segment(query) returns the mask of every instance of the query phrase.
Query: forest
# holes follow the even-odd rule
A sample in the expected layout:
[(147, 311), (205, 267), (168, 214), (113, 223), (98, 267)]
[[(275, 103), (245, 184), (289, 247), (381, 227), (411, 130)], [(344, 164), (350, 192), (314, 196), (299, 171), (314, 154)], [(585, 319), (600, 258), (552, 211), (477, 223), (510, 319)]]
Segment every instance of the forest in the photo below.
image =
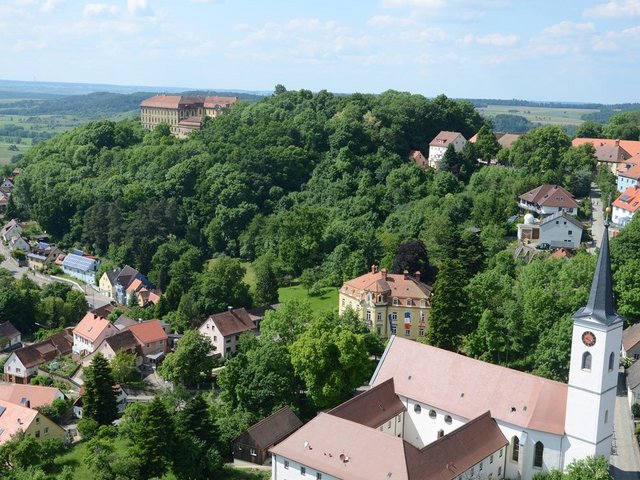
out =
[[(225, 115), (209, 121), (186, 141), (173, 138), (165, 125), (146, 133), (135, 120), (95, 121), (36, 145), (20, 163), (25, 172), (18, 177), (7, 215), (36, 220), (62, 246), (80, 246), (103, 258), (102, 269), (129, 264), (143, 272), (165, 293), (156, 309), (147, 313), (168, 320), (179, 332), (199, 325), (207, 316), (231, 306), (258, 305), (277, 301), (277, 287), (299, 277), (311, 290), (336, 286), (377, 264), (391, 269), (399, 251), (413, 242), (423, 247), (427, 282), (436, 284), (428, 339), (435, 344), (481, 358), (559, 379), (566, 377), (568, 337), (556, 334), (569, 328), (569, 317), (585, 300), (595, 259), (583, 251), (566, 263), (547, 258), (521, 265), (506, 248), (515, 226), (507, 220), (517, 212), (517, 196), (542, 183), (560, 183), (580, 198), (586, 196), (597, 169), (592, 147), (571, 148), (571, 139), (560, 127), (544, 126), (527, 133), (509, 150), (499, 151), (490, 128), (468, 102), (389, 91), (379, 95), (336, 96), (327, 92), (289, 91), (280, 86), (274, 95), (256, 103), (241, 102)], [(428, 151), (428, 142), (441, 130), (459, 131), (468, 138), (481, 129), (477, 144), (468, 144), (463, 153), (448, 152), (438, 171), (420, 169), (409, 157), (410, 150)], [(631, 323), (640, 318), (640, 309), (631, 296), (619, 291), (620, 309)], [(256, 288), (250, 289), (243, 279), (248, 261), (256, 273)], [(636, 272), (615, 258), (616, 274), (628, 276)], [(502, 165), (483, 167), (475, 159), (497, 157)], [(580, 209), (584, 219), (590, 216), (590, 201)], [(622, 250), (611, 247), (622, 259), (632, 244)], [(615, 242), (621, 244), (631, 224)], [(604, 130), (619, 123), (616, 116)]]

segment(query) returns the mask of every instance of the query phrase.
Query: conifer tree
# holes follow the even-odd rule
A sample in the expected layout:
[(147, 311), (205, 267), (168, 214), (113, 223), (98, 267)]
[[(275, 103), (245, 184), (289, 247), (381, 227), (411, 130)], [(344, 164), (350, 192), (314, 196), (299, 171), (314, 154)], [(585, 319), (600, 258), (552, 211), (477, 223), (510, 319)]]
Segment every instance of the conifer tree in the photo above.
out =
[(85, 370), (85, 393), (83, 397), (83, 417), (89, 419), (94, 419), (101, 425), (106, 425), (111, 424), (116, 417), (117, 413), (116, 400), (113, 388), (114, 382), (111, 368), (107, 360), (101, 353), (97, 353), (91, 363), (90, 367)]
[(138, 459), (139, 479), (161, 478), (171, 468), (175, 445), (175, 427), (173, 421), (160, 397), (156, 396), (151, 403), (146, 406), (141, 419), (133, 435), (132, 456)]

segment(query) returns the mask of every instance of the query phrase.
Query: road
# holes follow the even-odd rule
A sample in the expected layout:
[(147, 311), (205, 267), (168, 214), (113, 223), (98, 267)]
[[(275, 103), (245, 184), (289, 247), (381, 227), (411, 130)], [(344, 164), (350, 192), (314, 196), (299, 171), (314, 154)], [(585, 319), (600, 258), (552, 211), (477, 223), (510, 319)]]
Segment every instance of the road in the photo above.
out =
[(627, 394), (624, 373), (620, 373), (619, 379), (614, 418), (614, 446), (612, 454), (610, 458), (611, 470), (614, 476), (615, 480), (640, 480), (640, 450), (634, 432), (634, 423), (632, 419)]
[(9, 250), (5, 244), (0, 241), (0, 252), (5, 258), (0, 267), (4, 268), (11, 272), (15, 278), (20, 278), (25, 275), (41, 287), (53, 282), (60, 281), (71, 284), (75, 288), (83, 291), (90, 309), (93, 309), (105, 305), (111, 301), (111, 299), (101, 294), (89, 285), (82, 285), (78, 282), (74, 282), (64, 279), (55, 279), (49, 276), (33, 271), (26, 267), (19, 266), (16, 260), (11, 255)]
[(592, 225), (591, 229), (592, 237), (595, 243), (595, 247), (599, 248), (602, 241), (604, 230), (604, 215), (601, 194), (599, 189), (596, 184), (592, 183), (591, 187), (590, 196), (592, 203)]

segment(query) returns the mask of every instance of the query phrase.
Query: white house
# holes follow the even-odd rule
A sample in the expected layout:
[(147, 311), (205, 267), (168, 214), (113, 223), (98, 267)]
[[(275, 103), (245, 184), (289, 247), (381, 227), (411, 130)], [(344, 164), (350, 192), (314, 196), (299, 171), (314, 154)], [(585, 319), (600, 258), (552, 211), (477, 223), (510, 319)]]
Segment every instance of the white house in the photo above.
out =
[(100, 264), (99, 260), (95, 258), (82, 255), (81, 252), (67, 254), (62, 263), (62, 269), (65, 273), (81, 280), (91, 285), (95, 285), (96, 281), (95, 276)]
[(629, 187), (634, 187), (638, 185), (640, 181), (640, 159), (632, 159), (619, 164), (616, 171), (617, 179), (617, 189), (619, 192), (623, 192)]
[(612, 222), (617, 225), (623, 227), (630, 222), (633, 217), (640, 207), (640, 188), (637, 186), (630, 186), (613, 202), (612, 217)]
[[(623, 320), (614, 310), (607, 226), (605, 230), (587, 305), (574, 313), (568, 385), (474, 359), (399, 337), (392, 337), (370, 382), (373, 389), (391, 388), (404, 409), (400, 414), (394, 400), (379, 399), (341, 416), (335, 410), (320, 415), (273, 448), (272, 479), (288, 479), (340, 479), (385, 478), (416, 480), (488, 477), (532, 479), (536, 474), (556, 469), (563, 470), (574, 460), (601, 455), (608, 459), (611, 453), (619, 355), (622, 341)], [(450, 442), (458, 447), (440, 450), (437, 456), (431, 457), (428, 453)], [(451, 442), (456, 437), (462, 441)]]
[(72, 350), (74, 354), (83, 355), (87, 355), (91, 353), (102, 343), (105, 338), (115, 335), (120, 332), (110, 321), (92, 312), (88, 312), (73, 330), (73, 345)]
[(574, 249), (580, 246), (582, 234), (584, 228), (583, 224), (572, 216), (563, 211), (560, 211), (541, 220), (539, 225), (540, 231), (540, 242), (548, 243), (552, 247), (561, 247)]
[(0, 324), (0, 350), (10, 349), (21, 342), (21, 332), (17, 330), (11, 322), (7, 321)]
[(209, 316), (199, 328), (199, 332), (210, 340), (213, 346), (214, 353), (224, 357), (231, 355), (236, 352), (239, 339), (241, 334), (245, 332), (257, 332), (256, 324), (252, 320), (249, 314), (244, 308), (234, 309), (229, 308), (227, 311)]
[(550, 215), (560, 211), (564, 211), (572, 215), (577, 215), (579, 206), (574, 199), (572, 194), (563, 188), (557, 185), (544, 184), (519, 196), (519, 207), (525, 210), (536, 213), (540, 215)]
[(456, 152), (461, 152), (467, 142), (463, 135), (458, 132), (442, 131), (429, 143), (429, 148), (428, 167), (436, 168), (442, 159), (449, 145), (453, 145)]

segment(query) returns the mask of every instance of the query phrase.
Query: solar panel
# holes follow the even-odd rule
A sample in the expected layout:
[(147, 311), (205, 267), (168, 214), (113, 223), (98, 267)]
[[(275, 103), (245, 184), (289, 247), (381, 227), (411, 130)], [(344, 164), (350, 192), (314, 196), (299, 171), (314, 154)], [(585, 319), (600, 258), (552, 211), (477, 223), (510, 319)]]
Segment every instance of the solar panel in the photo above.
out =
[(0, 406), (0, 416), (5, 412), (6, 408), (2, 406)]
[(622, 201), (625, 201), (629, 199), (632, 196), (628, 194), (625, 194), (620, 197), (621, 202)]

